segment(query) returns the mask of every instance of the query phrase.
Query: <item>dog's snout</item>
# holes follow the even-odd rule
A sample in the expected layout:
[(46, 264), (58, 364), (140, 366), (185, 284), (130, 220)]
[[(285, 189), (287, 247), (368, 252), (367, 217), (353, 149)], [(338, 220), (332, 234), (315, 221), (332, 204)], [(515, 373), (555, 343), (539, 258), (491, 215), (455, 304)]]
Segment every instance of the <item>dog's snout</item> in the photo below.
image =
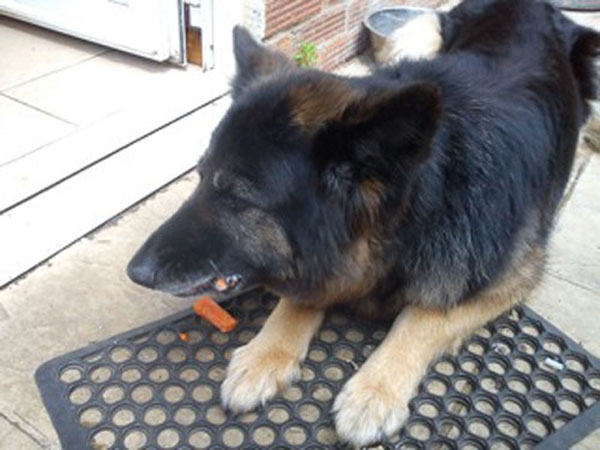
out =
[(155, 265), (148, 261), (141, 258), (136, 255), (130, 262), (127, 267), (127, 274), (132, 281), (143, 286), (154, 289), (156, 280), (156, 269)]

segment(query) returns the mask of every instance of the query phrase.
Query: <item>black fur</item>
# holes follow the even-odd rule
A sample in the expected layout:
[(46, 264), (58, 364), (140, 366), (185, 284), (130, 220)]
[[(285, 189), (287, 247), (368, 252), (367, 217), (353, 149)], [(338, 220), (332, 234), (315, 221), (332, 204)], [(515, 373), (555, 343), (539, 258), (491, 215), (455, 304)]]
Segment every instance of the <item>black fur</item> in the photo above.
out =
[[(345, 79), (316, 71), (295, 69), (281, 56), (258, 45), (243, 31), (235, 31), (238, 74), (233, 84), (235, 102), (214, 135), (210, 149), (198, 166), (204, 178), (194, 195), (173, 218), (160, 228), (132, 261), (129, 272), (136, 281), (182, 295), (219, 272), (242, 274), (246, 285), (261, 285), (291, 299), (318, 302), (373, 299), (397, 308), (409, 301), (448, 308), (486, 288), (505, 272), (522, 246), (545, 246), (557, 207), (569, 176), (580, 129), (589, 113), (587, 102), (596, 95), (593, 61), (600, 48), (600, 36), (573, 23), (549, 5), (525, 0), (467, 0), (442, 18), (444, 45), (440, 55), (431, 61), (406, 61), (365, 78)], [(311, 98), (309, 110), (324, 117), (317, 127), (305, 126), (297, 120), (299, 105), (293, 93), (307, 85), (319, 88), (323, 99)], [(368, 261), (361, 260), (352, 250), (362, 241), (369, 243)], [(345, 280), (347, 289), (331, 289), (332, 280)], [(339, 114), (334, 111), (341, 100), (346, 103)]]

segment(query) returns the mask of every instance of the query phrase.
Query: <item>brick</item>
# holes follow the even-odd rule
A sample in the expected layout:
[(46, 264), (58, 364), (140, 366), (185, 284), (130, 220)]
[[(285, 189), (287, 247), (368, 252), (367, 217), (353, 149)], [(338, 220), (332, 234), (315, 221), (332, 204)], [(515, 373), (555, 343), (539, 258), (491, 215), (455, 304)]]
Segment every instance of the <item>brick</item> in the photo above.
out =
[(405, 6), (426, 7), (434, 8), (439, 6), (446, 2), (446, 0), (389, 0), (389, 3), (393, 5)]
[(347, 11), (347, 30), (352, 30), (361, 24), (363, 19), (366, 15), (369, 8), (369, 4), (368, 0), (352, 0), (348, 6)]
[(277, 50), (285, 54), (289, 58), (293, 58), (294, 54), (293, 43), (292, 45), (292, 40), (289, 33), (284, 33), (272, 39), (270, 39), (265, 42), (271, 49)]
[(265, 36), (267, 37), (272, 35), (279, 31), (287, 30), (293, 26), (302, 22), (320, 13), (322, 9), (322, 0), (268, 0), (266, 6), (266, 29)]
[(330, 70), (352, 58), (364, 50), (366, 44), (365, 35), (362, 31), (358, 33), (348, 33), (328, 43), (324, 51), (324, 56), (320, 66), (325, 70)]
[(318, 66), (324, 70), (330, 70), (354, 56), (359, 48), (361, 44), (359, 36), (357, 33), (346, 33), (346, 34), (339, 36), (325, 44), (323, 46), (321, 50)]
[[(302, 42), (310, 42), (317, 46), (319, 57), (316, 66), (329, 70), (351, 58), (366, 47), (365, 31), (361, 24), (365, 16), (371, 11), (379, 7), (389, 5), (390, 0), (306, 0), (302, 1), (294, 0), (266, 0), (267, 29), (266, 34), (267, 38), (265, 42), (270, 46), (286, 54), (292, 60)], [(391, 0), (399, 4), (419, 1), (439, 2), (443, 0)]]
[(327, 13), (323, 13), (317, 17), (310, 20), (302, 24), (298, 31), (303, 41), (319, 44), (324, 42), (331, 38), (344, 32), (345, 28), (345, 10), (342, 8), (337, 8)]

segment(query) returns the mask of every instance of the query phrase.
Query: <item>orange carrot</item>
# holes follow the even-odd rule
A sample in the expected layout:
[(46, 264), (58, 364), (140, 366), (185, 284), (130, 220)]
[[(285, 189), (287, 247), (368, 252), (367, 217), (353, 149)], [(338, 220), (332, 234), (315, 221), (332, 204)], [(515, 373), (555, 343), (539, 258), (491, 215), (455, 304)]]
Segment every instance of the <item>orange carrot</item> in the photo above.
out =
[(222, 332), (227, 333), (233, 330), (237, 324), (237, 320), (234, 318), (225, 310), (215, 302), (212, 298), (205, 296), (194, 302), (193, 309), (196, 314), (208, 321), (216, 327)]

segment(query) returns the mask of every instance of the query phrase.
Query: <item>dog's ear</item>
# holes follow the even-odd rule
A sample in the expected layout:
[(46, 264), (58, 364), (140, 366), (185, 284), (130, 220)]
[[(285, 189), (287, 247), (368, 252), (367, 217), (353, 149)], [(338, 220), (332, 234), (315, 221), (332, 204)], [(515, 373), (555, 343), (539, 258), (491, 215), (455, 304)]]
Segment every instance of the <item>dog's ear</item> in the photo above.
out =
[(399, 89), (387, 90), (370, 94), (366, 100), (349, 105), (344, 114), (342, 126), (354, 130), (352, 134), (356, 135), (359, 139), (371, 142), (384, 156), (391, 157), (395, 161), (403, 161), (411, 164), (423, 161), (428, 157), (431, 150), (431, 141), (437, 130), (442, 110), (442, 99), (440, 90), (437, 86), (427, 83), (418, 83)]
[(236, 26), (233, 31), (234, 54), (237, 67), (237, 72), (232, 84), (234, 99), (240, 95), (246, 88), (259, 79), (272, 73), (291, 67), (291, 63), (282, 53), (270, 50), (257, 42), (246, 29), (240, 26)]
[(294, 121), (307, 132), (314, 135), (316, 160), (323, 162), (341, 160), (345, 161), (362, 160), (367, 154), (371, 158), (377, 154), (379, 159), (400, 162), (416, 163), (427, 158), (431, 148), (430, 144), (437, 129), (442, 110), (442, 98), (439, 88), (430, 83), (418, 83), (400, 88), (393, 87), (362, 89), (352, 85), (346, 80), (333, 78), (333, 82), (316, 86), (305, 83), (297, 89), (293, 100), (292, 115)]
[(348, 85), (344, 95), (342, 87), (338, 86), (339, 91), (333, 90), (333, 100), (323, 93), (321, 100), (313, 99), (300, 117), (305, 128), (314, 132), (314, 160), (326, 190), (335, 197), (343, 201), (345, 211), (353, 211), (353, 223), (365, 212), (372, 218), (386, 200), (385, 196), (393, 195), (395, 202), (402, 201), (419, 166), (431, 156), (432, 142), (437, 130), (442, 111), (442, 100), (439, 88), (429, 83), (420, 83), (401, 88), (391, 87), (370, 89), (360, 92)]
[(297, 84), (290, 92), (291, 116), (293, 122), (307, 133), (317, 136), (347, 134), (357, 138), (374, 140), (378, 146), (385, 146), (389, 151), (402, 148), (406, 151), (416, 152), (425, 150), (436, 129), (441, 114), (442, 100), (439, 88), (429, 83), (417, 83), (400, 88), (387, 86), (383, 87), (378, 86), (367, 88), (352, 84), (349, 80), (339, 77), (327, 76), (318, 80), (307, 80)]

